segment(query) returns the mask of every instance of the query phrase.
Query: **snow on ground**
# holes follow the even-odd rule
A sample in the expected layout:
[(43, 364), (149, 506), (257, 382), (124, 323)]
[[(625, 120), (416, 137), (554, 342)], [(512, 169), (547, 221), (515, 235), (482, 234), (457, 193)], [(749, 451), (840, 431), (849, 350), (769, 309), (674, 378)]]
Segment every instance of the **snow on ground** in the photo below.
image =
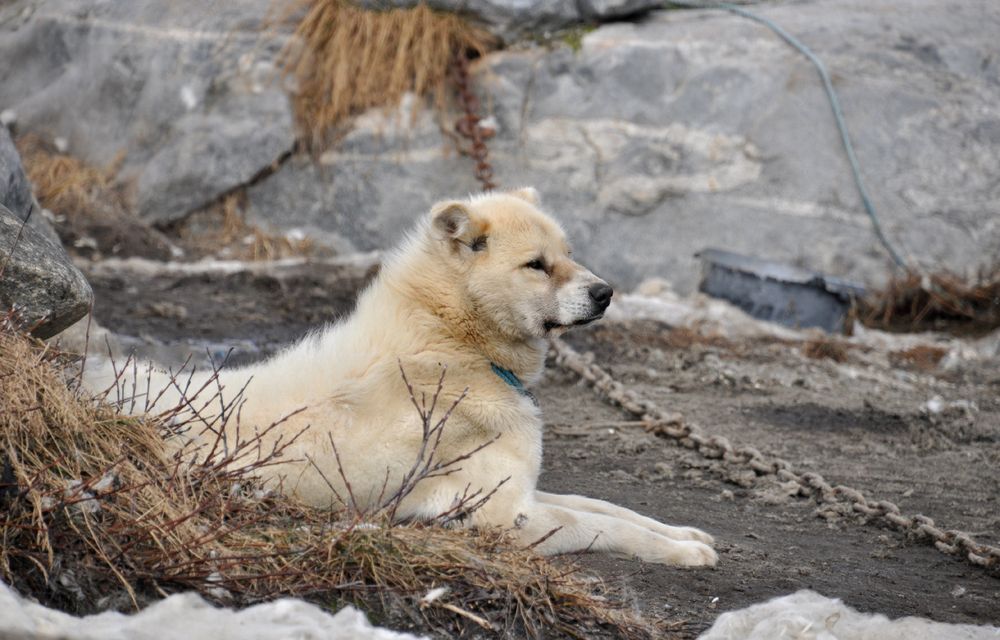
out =
[(43, 606), (20, 597), (4, 584), (0, 582), (0, 638), (18, 640), (151, 640), (183, 638), (187, 640), (418, 640), (419, 636), (373, 627), (360, 611), (348, 606), (334, 614), (300, 600), (285, 598), (238, 611), (216, 608), (194, 593), (173, 595), (133, 615), (110, 612), (78, 618)]
[(700, 636), (700, 640), (1000, 640), (1000, 627), (939, 623), (916, 617), (906, 617), (891, 621), (884, 616), (860, 613), (844, 605), (840, 600), (828, 598), (809, 590), (802, 590), (793, 594), (775, 598), (765, 603), (722, 614), (710, 629)]
[[(650, 319), (663, 322), (673, 327), (685, 327), (731, 339), (765, 337), (789, 340), (801, 340), (828, 335), (817, 329), (795, 329), (754, 318), (729, 302), (698, 293), (682, 296), (675, 292), (670, 283), (662, 279), (654, 278), (641, 283), (634, 292), (615, 296), (606, 314), (608, 320), (616, 321)], [(930, 344), (944, 348), (948, 352), (942, 360), (942, 367), (947, 369), (963, 361), (1000, 356), (1000, 330), (980, 339), (962, 339), (942, 334), (926, 333), (895, 334), (867, 328), (855, 322), (853, 337), (840, 337), (848, 342), (873, 348), (881, 351), (898, 350)]]
[[(300, 600), (285, 598), (239, 611), (216, 608), (193, 593), (173, 595), (133, 615), (110, 612), (79, 618), (41, 606), (18, 596), (8, 587), (0, 582), (0, 637), (22, 640), (156, 640), (182, 637), (193, 640), (417, 640), (418, 636), (372, 627), (362, 612), (348, 606), (333, 614)], [(859, 613), (840, 602), (807, 589), (736, 611), (724, 613), (698, 640), (1000, 640), (1000, 627), (946, 624), (909, 616), (892, 621), (884, 616)]]

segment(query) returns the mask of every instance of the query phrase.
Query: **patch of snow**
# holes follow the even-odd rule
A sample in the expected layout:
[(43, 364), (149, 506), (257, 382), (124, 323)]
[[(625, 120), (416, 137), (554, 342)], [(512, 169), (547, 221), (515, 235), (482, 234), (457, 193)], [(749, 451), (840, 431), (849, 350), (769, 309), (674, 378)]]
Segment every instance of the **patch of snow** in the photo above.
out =
[(5, 109), (0, 112), (0, 125), (7, 127), (12, 127), (16, 124), (18, 117), (17, 113), (12, 109)]
[(181, 88), (180, 95), (181, 100), (187, 110), (192, 110), (198, 103), (198, 99), (195, 93), (194, 88), (189, 85), (186, 85)]
[[(797, 341), (809, 340), (826, 334), (817, 329), (795, 329), (754, 318), (729, 302), (697, 292), (687, 296), (677, 294), (666, 279), (654, 278), (642, 282), (633, 293), (616, 294), (606, 314), (606, 318), (613, 321), (648, 319), (664, 322), (672, 327), (682, 327), (692, 329), (704, 334), (715, 334), (732, 339), (769, 337)], [(961, 339), (938, 333), (921, 333), (899, 334), (880, 331), (855, 323), (853, 336), (836, 336), (849, 343), (868, 347), (882, 354), (924, 346), (940, 348), (946, 351), (940, 365), (943, 370), (950, 370), (967, 362), (1000, 356), (1000, 330), (977, 340)]]
[(116, 612), (107, 612), (80, 618), (48, 608), (20, 597), (4, 584), (0, 584), (0, 637), (9, 638), (49, 640), (164, 640), (179, 638), (190, 640), (399, 640), (419, 640), (419, 636), (371, 626), (363, 613), (349, 606), (334, 614), (300, 600), (285, 598), (239, 610), (216, 608), (194, 593), (172, 595), (135, 614), (127, 615)]
[(1000, 627), (941, 623), (917, 617), (906, 617), (891, 621), (884, 615), (860, 613), (838, 601), (808, 590), (802, 590), (793, 594), (776, 598), (764, 603), (722, 614), (708, 631), (700, 636), (698, 640), (912, 640), (916, 639), (953, 640), (1000, 640)]
[(429, 604), (433, 602), (448, 593), (449, 589), (446, 587), (438, 587), (432, 589), (422, 597), (420, 602), (423, 604)]
[(665, 280), (653, 279), (642, 283), (633, 294), (615, 295), (605, 317), (611, 320), (652, 319), (664, 322), (670, 326), (696, 328), (719, 333), (727, 337), (763, 337), (767, 336), (792, 340), (800, 338), (801, 332), (778, 325), (755, 319), (731, 304), (700, 293), (684, 296), (677, 294)]
[(239, 273), (271, 273), (308, 264), (318, 265), (356, 267), (362, 269), (371, 267), (379, 262), (382, 253), (373, 251), (319, 259), (297, 257), (268, 261), (223, 260), (207, 259), (191, 262), (170, 261), (166, 262), (138, 257), (122, 258), (108, 258), (88, 265), (88, 270), (95, 275), (115, 275), (124, 271), (152, 275), (185, 275), (214, 274), (225, 275)]
[(940, 414), (944, 409), (944, 401), (939, 395), (935, 395), (925, 403), (923, 409), (930, 414)]

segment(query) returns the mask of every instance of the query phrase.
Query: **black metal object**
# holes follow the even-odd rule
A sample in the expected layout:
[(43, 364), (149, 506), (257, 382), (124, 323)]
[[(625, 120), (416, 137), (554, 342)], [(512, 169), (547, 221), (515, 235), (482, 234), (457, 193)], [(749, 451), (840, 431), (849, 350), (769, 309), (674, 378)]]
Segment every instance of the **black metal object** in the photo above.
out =
[(711, 296), (727, 300), (754, 317), (797, 328), (817, 327), (829, 332), (842, 332), (853, 300), (864, 295), (865, 290), (861, 285), (783, 264), (715, 249), (706, 249), (695, 255), (702, 261), (702, 278), (698, 290)]

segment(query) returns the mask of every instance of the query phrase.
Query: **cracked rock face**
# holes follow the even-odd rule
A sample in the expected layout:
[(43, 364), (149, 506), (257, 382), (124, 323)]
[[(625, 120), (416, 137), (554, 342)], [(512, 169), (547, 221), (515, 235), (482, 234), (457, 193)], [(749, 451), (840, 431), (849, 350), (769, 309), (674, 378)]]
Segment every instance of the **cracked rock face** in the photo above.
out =
[(645, 126), (613, 119), (573, 119), (549, 118), (530, 125), (524, 130), (526, 142), (540, 150), (533, 164), (544, 171), (563, 175), (569, 188), (583, 192), (596, 190), (595, 210), (634, 216), (646, 215), (664, 200), (687, 193), (709, 193), (730, 190), (753, 182), (760, 177), (762, 167), (755, 149), (744, 137), (710, 133), (702, 129), (691, 129), (679, 123), (662, 126)]
[[(427, 3), (431, 8), (462, 14), (486, 27), (495, 34), (508, 41), (513, 40), (520, 36), (543, 33), (548, 30), (565, 28), (592, 16), (589, 11), (585, 16), (577, 0), (431, 0)], [(379, 9), (386, 6), (399, 7), (414, 7), (422, 0), (362, 0), (358, 3), (368, 8)], [(621, 4), (621, 0), (610, 0), (610, 2)], [(624, 0), (630, 1), (649, 2), (649, 0)]]
[[(684, 293), (697, 285), (696, 251), (713, 246), (878, 285), (889, 272), (889, 260), (872, 233), (815, 69), (776, 35), (755, 22), (718, 10), (656, 12), (636, 21), (605, 24), (584, 36), (579, 46), (520, 47), (492, 54), (474, 64), (475, 88), (498, 130), (488, 146), (500, 187), (536, 185), (546, 206), (563, 221), (581, 259), (618, 287), (631, 287), (651, 276), (668, 277)], [(276, 42), (261, 45), (256, 32), (269, 0), (240, 0), (203, 7), (199, 2), (52, 0), (38, 4), (20, 0), (0, 10), (0, 55), (15, 62), (0, 69), (0, 108), (16, 108), (20, 126), (67, 138), (70, 151), (99, 166), (126, 149), (123, 178), (135, 180), (141, 214), (156, 221), (172, 221), (258, 176), (248, 190), (251, 221), (280, 230), (300, 230), (342, 252), (390, 247), (436, 200), (478, 191), (471, 159), (458, 153), (433, 113), (407, 99), (395, 114), (376, 110), (359, 116), (341, 142), (316, 160), (295, 155), (269, 175), (265, 170), (294, 146), (291, 113), (282, 88), (270, 82)], [(889, 238), (926, 268), (964, 270), (1000, 256), (1000, 181), (1000, 61), (995, 48), (1000, 19), (992, 0), (813, 0), (754, 6), (810, 46), (827, 65), (839, 94), (865, 178)], [(460, 5), (464, 12), (498, 11), (519, 24), (557, 24), (571, 14), (632, 15), (638, 5), (623, 2), (518, 0)]]
[(56, 233), (44, 218), (40, 207), (33, 197), (31, 186), (26, 177), (19, 154), (5, 126), (0, 125), (0, 205), (5, 206), (10, 212), (21, 220), (28, 219), (28, 225), (57, 244), (59, 240)]
[(37, 337), (46, 338), (57, 334), (84, 316), (93, 304), (93, 294), (90, 285), (82, 274), (71, 262), (54, 231), (43, 219), (40, 207), (35, 202), (18, 153), (5, 127), (0, 125), (0, 316), (15, 308), (19, 321)]
[(31, 226), (23, 225), (22, 221), (4, 206), (0, 206), (0, 312), (5, 313), (10, 309), (15, 309), (23, 326), (32, 330), (32, 334), (43, 339), (57, 334), (84, 316), (93, 304), (93, 294), (90, 286), (82, 274), (71, 262), (61, 246), (47, 238)]
[(294, 139), (291, 109), (272, 62), (282, 38), (262, 37), (260, 29), (271, 5), (269, 0), (234, 0), (223, 3), (204, 3), (197, 0), (108, 2), (100, 0), (50, 0), (46, 2), (12, 2), (0, 10), (0, 56), (5, 60), (0, 75), (0, 106), (18, 113), (18, 127), (66, 139), (69, 152), (97, 166), (107, 166), (125, 153), (120, 179), (134, 185), (139, 214), (149, 220), (162, 223), (173, 221), (247, 181), (291, 149)]
[(0, 126), (0, 203), (23, 219), (27, 214), (32, 205), (32, 196), (31, 187), (27, 179), (22, 166), (19, 154), (5, 126)]
[[(433, 8), (462, 14), (483, 25), (502, 39), (512, 41), (520, 37), (544, 35), (548, 32), (581, 24), (588, 24), (639, 15), (664, 6), (662, 0), (430, 0), (426, 3)], [(359, 5), (380, 10), (386, 6), (403, 7), (414, 7), (423, 0), (360, 0)]]
[[(629, 287), (651, 276), (667, 276), (684, 292), (697, 286), (696, 250), (714, 246), (877, 284), (889, 271), (889, 263), (862, 208), (828, 104), (815, 70), (802, 56), (761, 25), (721, 11), (672, 11), (653, 14), (642, 22), (607, 24), (586, 35), (578, 52), (567, 47), (515, 49), (490, 55), (475, 66), (477, 90), (495, 118), (499, 135), (488, 143), (500, 186), (537, 185), (545, 205), (562, 220), (582, 260), (617, 285)], [(819, 0), (808, 3), (754, 7), (805, 41), (827, 65), (840, 96), (865, 178), (889, 236), (925, 267), (962, 270), (1000, 256), (1000, 184), (995, 178), (1000, 159), (1000, 63), (995, 44), (1000, 18), (988, 0), (893, 0), (877, 4)], [(395, 123), (412, 121), (405, 105), (398, 115), (366, 114), (340, 146), (326, 154), (319, 165), (293, 162), (251, 190), (251, 213), (258, 221), (322, 232), (359, 251), (390, 245), (435, 199), (478, 191), (470, 160), (443, 143), (436, 121), (424, 112), (405, 132)]]

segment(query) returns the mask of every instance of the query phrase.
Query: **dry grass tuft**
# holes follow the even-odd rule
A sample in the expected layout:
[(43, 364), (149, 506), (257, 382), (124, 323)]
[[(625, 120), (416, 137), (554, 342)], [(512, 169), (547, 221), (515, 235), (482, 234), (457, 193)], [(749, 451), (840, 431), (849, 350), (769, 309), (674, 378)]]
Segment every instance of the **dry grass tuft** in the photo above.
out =
[(663, 335), (663, 343), (671, 349), (688, 349), (695, 345), (709, 346), (729, 350), (734, 348), (734, 344), (718, 332), (702, 332), (698, 328), (682, 327), (676, 327), (671, 329)]
[(942, 272), (925, 276), (912, 272), (893, 279), (884, 289), (861, 301), (859, 317), (866, 326), (891, 331), (943, 331), (963, 335), (985, 334), (1000, 327), (1000, 264), (983, 270), (971, 281), (947, 272)]
[(97, 169), (72, 156), (60, 152), (36, 135), (28, 134), (18, 138), (16, 142), (27, 176), (41, 205), (60, 215), (69, 215), (83, 214), (107, 202), (121, 202), (121, 195), (113, 186), (113, 179), (118, 170), (120, 161), (104, 169)]
[(891, 352), (889, 355), (889, 359), (892, 364), (896, 366), (901, 366), (914, 369), (925, 372), (929, 372), (935, 370), (940, 362), (948, 352), (947, 349), (930, 345), (918, 345), (907, 349)]
[[(258, 435), (194, 450), (161, 437), (193, 426), (167, 423), (186, 414), (179, 409), (157, 417), (126, 418), (115, 407), (86, 400), (66, 387), (66, 359), (42, 344), (4, 328), (0, 338), (0, 576), (19, 591), (52, 606), (76, 612), (137, 607), (174, 590), (196, 590), (213, 602), (239, 606), (286, 595), (305, 597), (329, 606), (351, 603), (361, 606), (384, 624), (409, 625), (442, 635), (613, 637), (632, 638), (669, 637), (669, 624), (649, 624), (565, 560), (553, 561), (512, 545), (503, 532), (456, 530), (434, 525), (392, 525), (386, 511), (367, 515), (309, 508), (264, 490), (254, 475), (259, 467), (281, 462), (282, 450), (260, 451)], [(233, 399), (220, 412), (213, 429), (239, 415), (239, 399)], [(429, 603), (421, 600), (432, 588), (447, 587), (447, 592)], [(220, 407), (218, 396), (205, 400), (205, 406)], [(193, 392), (190, 403), (202, 402)]]
[(55, 215), (54, 226), (64, 245), (79, 254), (95, 258), (101, 255), (114, 255), (122, 257), (138, 255), (161, 259), (170, 258), (170, 245), (166, 238), (139, 219), (134, 213), (124, 188), (114, 181), (124, 155), (105, 169), (99, 169), (88, 165), (79, 159), (56, 150), (53, 146), (32, 133), (18, 138), (16, 142), (26, 172), (39, 203)]
[(272, 233), (246, 221), (247, 198), (244, 191), (229, 193), (221, 201), (191, 215), (176, 231), (186, 248), (196, 255), (212, 255), (220, 258), (259, 261), (312, 255), (316, 247), (309, 237), (293, 238), (280, 233)]
[(302, 15), (295, 29), (295, 37), (282, 53), (282, 65), (286, 73), (296, 79), (295, 108), (304, 142), (311, 148), (320, 148), (335, 138), (337, 126), (349, 116), (371, 107), (396, 106), (404, 94), (434, 95), (439, 106), (444, 106), (444, 88), (454, 56), (471, 51), (480, 56), (494, 46), (494, 39), (485, 31), (474, 27), (456, 14), (434, 11), (422, 4), (408, 9), (394, 8), (382, 11), (363, 10), (346, 0), (296, 0), (286, 15)]
[(807, 341), (802, 344), (801, 351), (807, 357), (814, 359), (828, 359), (840, 363), (846, 362), (849, 354), (849, 345), (839, 340), (829, 338), (824, 336), (820, 336)]

